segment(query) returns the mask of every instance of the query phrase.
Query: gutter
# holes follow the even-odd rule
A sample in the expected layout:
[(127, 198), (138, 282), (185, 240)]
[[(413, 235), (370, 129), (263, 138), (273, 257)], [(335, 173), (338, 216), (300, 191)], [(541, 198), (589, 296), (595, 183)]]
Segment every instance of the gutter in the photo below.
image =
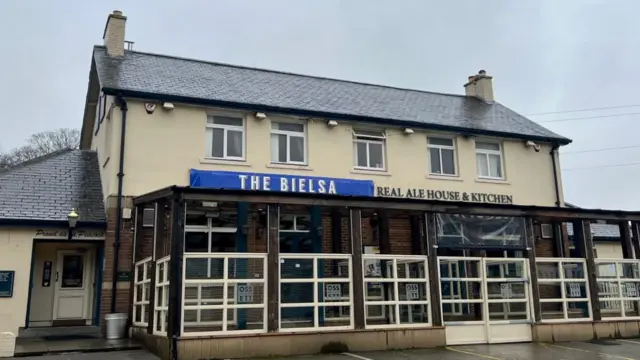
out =
[[(0, 218), (0, 226), (32, 227), (46, 227), (44, 228), (59, 227), (68, 228), (69, 226), (68, 220), (52, 220), (30, 219), (22, 219)], [(75, 228), (106, 229), (107, 221), (78, 221)]]
[(330, 120), (356, 121), (374, 123), (385, 125), (402, 126), (416, 128), (457, 132), (463, 135), (479, 135), (501, 137), (522, 140), (529, 140), (566, 145), (570, 144), (572, 140), (561, 137), (552, 137), (529, 135), (524, 135), (505, 132), (466, 128), (435, 124), (421, 123), (413, 121), (369, 117), (365, 116), (341, 114), (318, 111), (313, 111), (262, 105), (188, 97), (182, 96), (161, 94), (131, 90), (123, 90), (105, 87), (102, 90), (104, 94), (111, 95), (118, 95), (147, 100), (165, 101), (195, 105), (229, 108), (256, 112), (255, 111), (273, 112), (285, 115), (307, 117), (320, 118)]
[(116, 310), (117, 278), (121, 235), (122, 217), (122, 207), (124, 167), (125, 142), (126, 130), (126, 117), (128, 109), (126, 100), (123, 97), (121, 93), (116, 96), (116, 103), (120, 106), (122, 118), (121, 129), (120, 144), (119, 167), (117, 176), (118, 178), (117, 203), (117, 209), (114, 248), (114, 253), (112, 277), (112, 295), (110, 307), (110, 312), (115, 314)]
[(552, 160), (553, 172), (554, 180), (554, 184), (556, 200), (555, 204), (559, 207), (561, 206), (560, 195), (558, 180), (557, 166), (556, 157), (555, 155), (560, 145), (556, 143), (557, 144), (554, 144), (551, 151), (550, 150), (550, 155)]

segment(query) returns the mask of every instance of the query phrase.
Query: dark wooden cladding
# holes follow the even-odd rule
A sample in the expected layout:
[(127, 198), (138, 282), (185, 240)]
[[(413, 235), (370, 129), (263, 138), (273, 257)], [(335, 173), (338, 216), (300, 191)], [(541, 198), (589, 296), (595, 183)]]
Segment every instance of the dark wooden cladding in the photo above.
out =
[(341, 241), (342, 239), (342, 225), (341, 227), (342, 215), (340, 209), (334, 208), (331, 211), (331, 232), (332, 240), (331, 244), (333, 253), (341, 253), (342, 245)]
[(279, 325), (279, 290), (280, 286), (279, 281), (279, 205), (269, 205), (267, 208), (268, 253), (267, 262), (268, 262), (267, 281), (268, 295), (267, 293), (268, 331), (273, 332), (278, 331)]
[[(350, 221), (350, 228), (353, 262), (353, 284), (364, 284), (363, 256), (362, 233), (362, 217), (360, 209), (350, 209), (349, 217)], [(356, 329), (364, 329), (365, 325), (364, 291), (364, 286), (353, 286), (354, 306), (354, 321)]]
[(541, 321), (541, 312), (540, 293), (538, 285), (538, 280), (535, 249), (536, 238), (538, 236), (534, 230), (534, 225), (532, 219), (527, 219), (527, 248), (526, 253), (529, 263), (531, 287), (532, 291), (533, 309), (534, 320), (537, 323)]
[(636, 259), (640, 259), (640, 222), (632, 222), (631, 225), (632, 237), (632, 241)]
[(428, 257), (428, 268), (430, 297), (429, 302), (432, 312), (432, 322), (434, 326), (442, 326), (442, 309), (440, 305), (441, 297), (438, 271), (437, 250), (436, 223), (435, 214), (431, 213), (425, 213), (426, 235), (426, 249)]
[[(573, 221), (573, 228), (575, 245), (580, 257), (585, 258), (587, 269), (586, 269), (589, 281), (589, 284), (597, 284), (597, 276), (594, 256), (592, 236), (591, 235), (590, 222), (587, 220), (579, 221)], [(598, 287), (593, 285), (589, 287), (591, 300), (593, 319), (595, 321), (601, 321), (601, 315), (600, 303), (598, 300)]]
[(620, 238), (622, 249), (624, 259), (633, 259), (633, 248), (631, 236), (631, 232), (628, 221), (624, 221), (619, 223), (620, 234)]
[(171, 239), (171, 249), (169, 270), (169, 294), (168, 323), (167, 333), (169, 337), (179, 337), (181, 329), (182, 309), (182, 295), (183, 276), (182, 272), (183, 266), (184, 240), (185, 218), (185, 203), (181, 194), (177, 194), (172, 201), (171, 230), (172, 228)]
[(565, 243), (562, 230), (562, 222), (555, 221), (551, 224), (553, 232), (554, 250), (554, 254), (558, 257), (565, 257), (566, 253), (565, 247)]
[(409, 219), (410, 223), (411, 241), (411, 254), (416, 255), (423, 255), (422, 252), (421, 236), (420, 227), (420, 219), (418, 215), (410, 215)]

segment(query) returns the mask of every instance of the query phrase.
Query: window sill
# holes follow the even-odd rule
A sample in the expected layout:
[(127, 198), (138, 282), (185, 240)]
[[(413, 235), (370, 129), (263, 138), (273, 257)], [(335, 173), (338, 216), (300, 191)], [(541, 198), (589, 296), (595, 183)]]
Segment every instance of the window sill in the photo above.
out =
[(480, 178), (476, 178), (476, 180), (475, 181), (479, 183), (488, 183), (505, 185), (509, 185), (512, 184), (504, 179), (498, 179)]
[(309, 167), (307, 166), (309, 165), (288, 164), (280, 163), (270, 163), (266, 165), (266, 168), (284, 169), (295, 170), (313, 171), (313, 169)]
[(251, 167), (251, 164), (241, 160), (228, 160), (209, 158), (203, 158), (199, 160), (201, 164), (225, 165), (238, 166)]
[(449, 176), (443, 175), (429, 174), (425, 176), (426, 179), (435, 180), (454, 181), (463, 182), (463, 178), (462, 180), (459, 176)]
[(369, 170), (361, 169), (352, 169), (351, 172), (353, 174), (369, 175), (386, 176), (391, 176), (390, 172), (384, 171)]

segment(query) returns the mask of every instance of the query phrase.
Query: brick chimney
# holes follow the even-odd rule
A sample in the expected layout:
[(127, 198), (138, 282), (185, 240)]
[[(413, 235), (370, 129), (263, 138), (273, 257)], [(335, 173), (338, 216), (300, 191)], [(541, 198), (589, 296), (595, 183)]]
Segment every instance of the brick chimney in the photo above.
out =
[(485, 70), (480, 70), (477, 75), (469, 76), (468, 81), (464, 86), (465, 88), (466, 96), (476, 97), (487, 102), (494, 102), (494, 96), (492, 82), (492, 77), (487, 75)]
[(125, 30), (126, 18), (120, 10), (116, 10), (108, 16), (103, 36), (104, 44), (106, 48), (109, 56), (119, 57), (124, 56), (125, 40)]

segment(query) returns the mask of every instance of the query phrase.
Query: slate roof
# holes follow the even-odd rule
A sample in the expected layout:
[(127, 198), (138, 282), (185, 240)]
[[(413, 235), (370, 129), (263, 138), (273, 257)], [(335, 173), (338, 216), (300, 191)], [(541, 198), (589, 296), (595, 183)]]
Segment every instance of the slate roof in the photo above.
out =
[(264, 111), (282, 111), (286, 113), (327, 118), (345, 119), (437, 129), (556, 142), (567, 144), (572, 141), (554, 133), (506, 107), (496, 102), (491, 104), (471, 97), (397, 88), (252, 68), (126, 50), (123, 58), (108, 57), (104, 46), (95, 46), (93, 54), (101, 88), (108, 94), (136, 95), (143, 98), (157, 95), (168, 101), (235, 107), (241, 105), (248, 109)]
[(52, 153), (17, 165), (0, 171), (0, 220), (4, 219), (21, 220), (67, 221), (67, 216), (72, 208), (76, 208), (79, 217), (78, 222), (104, 222), (106, 218), (105, 213), (97, 153), (89, 150), (73, 150), (69, 149)]
[[(590, 223), (591, 230), (595, 237), (608, 238), (620, 238), (620, 230), (618, 225), (610, 224), (606, 224)], [(567, 233), (569, 236), (573, 236), (573, 224), (569, 222), (567, 225)]]

